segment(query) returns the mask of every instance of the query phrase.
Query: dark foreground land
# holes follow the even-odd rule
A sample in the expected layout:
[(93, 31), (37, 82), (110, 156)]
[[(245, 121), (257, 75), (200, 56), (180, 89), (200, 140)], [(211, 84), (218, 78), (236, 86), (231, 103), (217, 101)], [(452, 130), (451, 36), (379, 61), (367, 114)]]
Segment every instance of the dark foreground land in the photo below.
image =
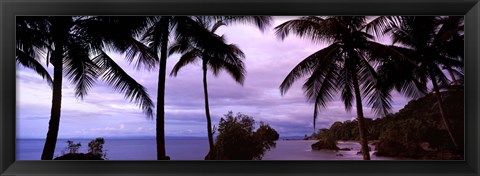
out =
[[(406, 158), (424, 160), (464, 160), (464, 93), (463, 89), (451, 89), (442, 93), (445, 112), (448, 122), (451, 126), (453, 135), (459, 146), (455, 148), (450, 139), (440, 115), (434, 94), (430, 94), (418, 99), (412, 100), (402, 109), (397, 113), (388, 115), (382, 118), (373, 119), (366, 119), (368, 130), (368, 135), (369, 143), (375, 146), (375, 150), (374, 155), (401, 158)], [(342, 122), (336, 122), (328, 129), (320, 129), (319, 132), (305, 139), (316, 138), (322, 140), (312, 145), (312, 149), (324, 149), (337, 150), (341, 149), (335, 145), (335, 141), (359, 141), (358, 129), (356, 121), (346, 121)]]

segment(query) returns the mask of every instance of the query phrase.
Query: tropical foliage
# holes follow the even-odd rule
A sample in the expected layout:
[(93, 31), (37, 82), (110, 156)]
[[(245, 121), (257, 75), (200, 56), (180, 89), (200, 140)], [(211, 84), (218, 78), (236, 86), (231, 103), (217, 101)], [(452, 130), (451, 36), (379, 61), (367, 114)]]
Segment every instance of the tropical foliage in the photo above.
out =
[(79, 153), (78, 150), (81, 146), (81, 143), (76, 143), (76, 145), (73, 141), (69, 140), (67, 142), (67, 146), (63, 152), (62, 150), (62, 156), (60, 156), (53, 159), (56, 160), (106, 160), (107, 158), (107, 154), (103, 149), (103, 145), (105, 142), (104, 138), (96, 138), (95, 140), (91, 140), (88, 145), (88, 152), (86, 153)]
[[(407, 151), (415, 146), (411, 151), (418, 151), (418, 144), (425, 141), (440, 150), (452, 150), (461, 153), (463, 145), (463, 133), (453, 107), (458, 108), (450, 99), (459, 92), (463, 92), (464, 76), (464, 16), (385, 16), (377, 17), (355, 16), (331, 16), (327, 17), (309, 16), (287, 21), (275, 27), (275, 35), (282, 40), (291, 35), (326, 45), (302, 60), (289, 72), (279, 86), (281, 94), (285, 95), (295, 82), (303, 81), (303, 90), (308, 101), (314, 104), (313, 115), (313, 128), (321, 110), (327, 109), (330, 101), (340, 97), (347, 112), (355, 108), (356, 120), (335, 123), (328, 129), (322, 129), (317, 136), (329, 141), (340, 140), (360, 140), (364, 160), (370, 160), (367, 141), (374, 139), (395, 142)], [(137, 104), (149, 118), (153, 117), (154, 102), (150, 98), (145, 88), (123, 70), (108, 53), (124, 54), (126, 61), (134, 64), (135, 68), (150, 71), (158, 66), (156, 125), (156, 147), (158, 160), (168, 159), (165, 148), (165, 94), (167, 59), (176, 52), (182, 56), (172, 69), (170, 76), (177, 76), (180, 70), (190, 64), (201, 62), (204, 99), (209, 148), (206, 159), (261, 159), (265, 151), (274, 147), (279, 134), (268, 125), (261, 123), (257, 131), (253, 131), (255, 122), (252, 117), (241, 114), (234, 116), (231, 111), (220, 120), (219, 135), (215, 141), (208, 96), (207, 70), (211, 71), (215, 77), (224, 71), (242, 86), (246, 76), (245, 55), (239, 46), (227, 42), (224, 36), (215, 33), (220, 27), (238, 22), (253, 24), (263, 31), (272, 21), (272, 17), (264, 16), (159, 16), (137, 17), (81, 16), (54, 16), (32, 17), (18, 16), (16, 20), (16, 62), (20, 65), (31, 69), (43, 78), (52, 89), (52, 101), (49, 125), (41, 160), (52, 160), (56, 145), (61, 115), (63, 78), (67, 78), (74, 87), (75, 97), (84, 99), (98, 80), (102, 80), (130, 101)], [(390, 114), (393, 90), (409, 98), (425, 97), (411, 102), (397, 114)], [(103, 138), (89, 143), (92, 155), (102, 154)], [(377, 116), (385, 118), (372, 120), (364, 117), (364, 110), (368, 105)], [(70, 153), (75, 154), (81, 145), (69, 142)], [(377, 37), (387, 37), (392, 41), (391, 45), (381, 44)], [(449, 138), (451, 145), (444, 145), (444, 138)], [(412, 110), (424, 106), (428, 111)], [(438, 109), (433, 112), (427, 105)], [(53, 72), (46, 68), (53, 67)], [(417, 104), (413, 109), (410, 104)], [(425, 105), (417, 103), (424, 101)]]
[(443, 71), (445, 69), (449, 72), (454, 84), (458, 84), (455, 76), (463, 77), (463, 23), (463, 17), (443, 17), (421, 16), (410, 16), (406, 17), (401, 17), (400, 23), (395, 23), (391, 26), (386, 28), (384, 32), (392, 34), (393, 43), (398, 43), (400, 46), (394, 48), (409, 58), (417, 67), (413, 67), (414, 72), (421, 75), (423, 83), (427, 77), (432, 84), (437, 99), (438, 107), (443, 123), (452, 143), (455, 147), (459, 147), (458, 143), (455, 139), (451, 129), (451, 125), (445, 116), (444, 104), (442, 98), (440, 90), (441, 87), (447, 87), (452, 84)]
[[(213, 24), (209, 24), (209, 20), (202, 17), (196, 17), (197, 24), (205, 25), (207, 26), (199, 26), (184, 28), (186, 29), (181, 28), (180, 30), (189, 30), (198, 28), (206, 30), (196, 36), (203, 36), (203, 40), (191, 41), (191, 38), (182, 38), (171, 48), (171, 52), (178, 52), (183, 53), (179, 61), (173, 68), (171, 74), (172, 75), (176, 76), (179, 70), (188, 64), (193, 63), (200, 59), (202, 64), (203, 78), (203, 84), (205, 100), (205, 110), (207, 121), (208, 138), (210, 147), (209, 158), (213, 160), (212, 156), (215, 156), (214, 149), (212, 126), (209, 107), (207, 81), (207, 70), (211, 70), (216, 77), (223, 70), (230, 74), (238, 83), (243, 84), (245, 77), (245, 73), (244, 64), (242, 60), (245, 57), (242, 51), (236, 46), (232, 44), (226, 44), (224, 38), (215, 34), (215, 32), (220, 26), (225, 24), (221, 21), (219, 21)], [(209, 31), (206, 29), (211, 28)]]
[[(153, 116), (153, 103), (144, 87), (127, 74), (106, 52), (106, 50), (131, 53), (136, 49), (130, 45), (133, 41), (131, 37), (138, 33), (137, 24), (148, 23), (140, 18), (119, 18), (83, 16), (79, 17), (57, 16), (49, 16), (45, 17), (17, 17), (16, 50), (16, 59), (19, 64), (34, 70), (53, 85), (51, 114), (47, 136), (42, 156), (42, 160), (52, 160), (58, 134), (60, 121), (63, 78), (64, 74), (74, 84), (76, 97), (83, 99), (99, 77), (119, 92), (124, 93), (125, 98), (139, 105), (148, 117)], [(48, 66), (53, 65), (53, 80), (41, 63), (41, 59)], [(110, 33), (113, 29), (116, 33)]]
[[(450, 153), (459, 156), (463, 155), (463, 146), (458, 151), (450, 141), (448, 133), (445, 130), (439, 111), (437, 111), (436, 96), (432, 93), (421, 98), (409, 101), (400, 111), (394, 114), (389, 114), (384, 117), (375, 119), (366, 118), (365, 121), (369, 128), (368, 131), (369, 140), (376, 141), (377, 156), (388, 156), (403, 157), (420, 159), (460, 159), (449, 156), (453, 158), (446, 158), (446, 153)], [(452, 124), (452, 128), (456, 135), (455, 139), (463, 145), (464, 120), (464, 100), (463, 91), (452, 91), (442, 92), (442, 97), (444, 97), (445, 107), (446, 114)], [(350, 140), (359, 140), (359, 136), (355, 120), (351, 121), (349, 120), (342, 122), (336, 121), (327, 129), (321, 129), (314, 135), (319, 139), (324, 139), (333, 138), (333, 140), (349, 141)]]
[[(374, 41), (374, 37), (370, 34), (366, 33), (366, 29), (375, 28), (378, 22), (387, 17), (379, 17), (368, 22), (365, 16), (347, 16), (321, 17), (310, 16), (288, 21), (276, 27), (276, 33), (279, 38), (285, 39), (290, 33), (317, 43), (328, 43), (327, 47), (319, 50), (306, 58), (293, 68), (280, 85), (281, 94), (285, 94), (294, 83), (307, 75), (308, 77), (302, 87), (309, 101), (314, 102), (314, 128), (318, 111), (328, 108), (327, 103), (335, 98), (336, 94), (339, 93), (347, 111), (350, 111), (354, 101), (356, 105), (358, 128), (365, 160), (369, 160), (367, 141), (367, 135), (362, 103), (364, 99), (376, 114), (388, 114), (391, 108), (391, 83), (381, 78), (385, 76), (377, 73), (377, 69), (389, 70), (390, 65), (385, 60), (404, 59), (404, 56), (395, 51), (392, 47), (383, 45)], [(398, 78), (399, 82), (395, 82), (400, 91), (410, 95), (417, 95), (423, 90), (411, 85), (415, 82), (406, 75)]]
[[(224, 18), (216, 17), (197, 16), (190, 18), (185, 18), (183, 23), (177, 27), (177, 41), (170, 47), (170, 53), (182, 53), (182, 56), (172, 70), (171, 75), (176, 76), (181, 68), (189, 64), (194, 63), (198, 60), (201, 60), (203, 75), (203, 85), (205, 100), (205, 111), (207, 122), (207, 128), (210, 151), (206, 158), (209, 159), (215, 159), (214, 156), (216, 156), (215, 151), (212, 126), (209, 107), (207, 81), (207, 70), (211, 70), (214, 75), (217, 77), (222, 70), (230, 74), (237, 83), (243, 84), (245, 77), (245, 67), (242, 59), (245, 57), (243, 52), (234, 44), (226, 44), (225, 37), (215, 34), (215, 30), (231, 21), (242, 20), (248, 21), (249, 20), (255, 21), (258, 26), (262, 28), (269, 23), (270, 18), (266, 17), (222, 17)], [(221, 20), (215, 21), (216, 18)]]
[[(165, 93), (166, 67), (168, 55), (168, 49), (171, 48), (176, 48), (174, 52), (182, 52), (188, 49), (189, 42), (202, 48), (206, 48), (210, 51), (214, 51), (210, 45), (212, 41), (216, 40), (208, 30), (208, 23), (213, 20), (221, 20), (223, 25), (236, 22), (246, 22), (256, 24), (260, 29), (264, 29), (271, 21), (271, 17), (257, 16), (169, 16), (162, 16), (160, 17), (154, 17), (153, 23), (144, 26), (145, 33), (141, 36), (141, 42), (136, 42), (134, 46), (139, 48), (146, 53), (142, 58), (142, 62), (137, 62), (137, 66), (144, 65), (146, 69), (154, 68), (157, 63), (159, 67), (157, 93), (156, 130), (157, 150), (157, 159), (162, 160), (167, 159), (165, 148), (165, 128), (164, 124), (165, 118)], [(172, 37), (174, 37), (174, 41), (182, 41), (171, 47), (169, 45)], [(207, 120), (209, 137), (211, 133), (211, 122)], [(213, 147), (213, 139), (209, 139), (210, 146)], [(216, 26), (214, 30), (221, 26)], [(208, 117), (210, 113), (206, 113)]]
[(234, 116), (232, 111), (230, 111), (221, 118), (218, 128), (219, 134), (216, 139), (215, 145), (217, 152), (217, 159), (228, 160), (261, 160), (266, 151), (276, 147), (276, 143), (275, 141), (279, 139), (279, 134), (267, 124), (260, 122), (260, 124), (256, 131), (254, 131), (255, 127), (255, 120), (250, 116), (239, 113)]

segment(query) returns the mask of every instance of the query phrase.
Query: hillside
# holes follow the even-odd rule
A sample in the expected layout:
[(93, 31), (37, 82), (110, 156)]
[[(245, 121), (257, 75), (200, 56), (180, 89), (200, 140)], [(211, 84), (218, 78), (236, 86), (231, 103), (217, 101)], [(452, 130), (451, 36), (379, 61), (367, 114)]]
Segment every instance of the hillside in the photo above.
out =
[[(464, 129), (464, 90), (451, 90), (442, 93), (446, 116), (452, 128), (452, 132), (456, 140), (459, 145), (459, 149), (455, 149), (452, 144), (446, 131), (438, 109), (438, 105), (434, 94), (429, 94), (421, 98), (409, 101), (398, 113), (388, 115), (382, 118), (373, 119), (366, 119), (366, 123), (368, 128), (368, 141), (375, 141), (377, 156), (384, 156), (401, 157), (417, 159), (463, 159)], [(326, 139), (343, 140), (358, 140), (358, 131), (356, 119), (355, 121), (336, 122), (328, 129), (320, 129), (319, 134), (316, 134), (317, 137)]]

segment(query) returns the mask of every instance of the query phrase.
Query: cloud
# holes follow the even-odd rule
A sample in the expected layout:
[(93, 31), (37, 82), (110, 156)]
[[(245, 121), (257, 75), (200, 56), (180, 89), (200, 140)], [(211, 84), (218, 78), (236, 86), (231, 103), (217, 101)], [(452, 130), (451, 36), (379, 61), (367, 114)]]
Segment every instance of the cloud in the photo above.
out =
[[(279, 86), (285, 77), (301, 60), (325, 46), (325, 44), (316, 44), (293, 35), (281, 40), (275, 36), (273, 27), (295, 17), (276, 17), (274, 26), (263, 32), (252, 25), (240, 25), (222, 26), (216, 33), (226, 36), (228, 43), (235, 43), (245, 52), (246, 78), (243, 85), (238, 84), (227, 74), (223, 72), (217, 77), (208, 72), (209, 105), (213, 124), (217, 125), (220, 118), (229, 111), (240, 112), (254, 117), (256, 121), (263, 121), (269, 124), (284, 136), (311, 134), (313, 130), (313, 104), (308, 102), (304, 95), (301, 85), (304, 81), (299, 81), (292, 86), (285, 95), (280, 95)], [(65, 77), (62, 92), (62, 107), (59, 137), (88, 137), (111, 136), (121, 137), (142, 136), (155, 136), (155, 119), (147, 119), (137, 105), (125, 99), (123, 94), (119, 93), (99, 79), (84, 100), (80, 100), (75, 97), (73, 85)], [(189, 65), (183, 68), (176, 77), (168, 76), (171, 70), (181, 55), (175, 54), (167, 59), (167, 70), (165, 102), (165, 127), (166, 135), (173, 136), (207, 136), (206, 131), (205, 105), (201, 69), (199, 64)], [(32, 71), (20, 66), (17, 70), (17, 137), (31, 138), (44, 138), (47, 131), (51, 105), (51, 89), (43, 79)], [(135, 69), (124, 59), (124, 55), (116, 53), (108, 53), (130, 76), (146, 88), (152, 100), (157, 102), (158, 68), (148, 71)], [(328, 104), (328, 109), (320, 112), (316, 123), (317, 129), (328, 127), (334, 122), (348, 120), (356, 116), (354, 107), (350, 113), (345, 112), (343, 103), (337, 98)], [(393, 110), (397, 111), (405, 105), (408, 100), (397, 93), (393, 93)], [(365, 117), (374, 117), (369, 108), (364, 107)], [(52, 73), (52, 66), (47, 69)]]

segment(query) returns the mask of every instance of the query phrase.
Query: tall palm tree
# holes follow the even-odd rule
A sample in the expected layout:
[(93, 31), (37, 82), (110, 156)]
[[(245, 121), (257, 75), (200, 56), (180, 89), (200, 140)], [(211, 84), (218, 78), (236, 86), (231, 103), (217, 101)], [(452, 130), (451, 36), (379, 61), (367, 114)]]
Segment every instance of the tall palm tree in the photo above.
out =
[[(452, 143), (455, 148), (459, 147), (457, 142), (454, 137), (450, 124), (445, 116), (444, 107), (440, 90), (440, 87), (448, 85), (450, 82), (444, 73), (443, 68), (451, 71), (454, 68), (463, 68), (463, 61), (457, 59), (460, 54), (458, 51), (450, 52), (445, 48), (445, 44), (447, 41), (445, 35), (448, 35), (444, 31), (448, 26), (441, 17), (423, 16), (411, 16), (407, 17), (402, 17), (401, 22), (390, 27), (385, 30), (385, 33), (392, 33), (393, 42), (400, 45), (395, 48), (419, 65), (416, 68), (428, 78), (432, 84), (435, 94), (441, 118)], [(457, 32), (455, 39), (450, 41), (458, 42), (460, 36)], [(458, 25), (460, 20), (456, 19)], [(455, 78), (452, 74), (452, 79), (456, 79)]]
[[(383, 21), (389, 21), (382, 17), (378, 17), (367, 23), (367, 17), (361, 16), (318, 17), (312, 16), (288, 21), (276, 27), (276, 34), (282, 40), (292, 33), (302, 38), (309, 39), (317, 43), (328, 43), (328, 46), (314, 53), (303, 60), (289, 73), (280, 86), (280, 90), (282, 95), (286, 93), (295, 81), (297, 81), (303, 77), (308, 76), (303, 86), (306, 95), (309, 101), (314, 102), (314, 125), (319, 111), (326, 108), (328, 101), (333, 100), (336, 93), (339, 93), (347, 111), (351, 110), (354, 100), (356, 104), (357, 118), (361, 147), (364, 160), (371, 160), (368, 149), (366, 127), (364, 120), (362, 100), (366, 99), (368, 104), (372, 106), (373, 112), (377, 114), (387, 114), (391, 108), (391, 97), (390, 93), (393, 83), (385, 84), (384, 75), (379, 75), (376, 71), (376, 67), (382, 68), (385, 66), (379, 61), (395, 58), (404, 58), (401, 54), (392, 49), (390, 46), (386, 46), (373, 41), (373, 36), (365, 32)], [(410, 86), (415, 83), (404, 77), (400, 77), (401, 83), (397, 83), (396, 87), (404, 89), (402, 92), (409, 95), (415, 95), (422, 90), (415, 86)]]
[[(174, 35), (178, 38), (183, 36), (186, 32), (191, 33), (196, 31), (189, 31), (195, 29), (188, 29), (180, 32), (178, 26), (196, 26), (191, 23), (197, 23), (188, 16), (160, 16), (153, 24), (148, 26), (141, 40), (148, 46), (145, 50), (151, 50), (154, 54), (152, 60), (159, 65), (159, 69), (157, 99), (156, 122), (156, 134), (157, 156), (157, 160), (162, 160), (167, 159), (165, 148), (165, 128), (164, 124), (165, 118), (165, 91), (166, 69), (166, 64), (168, 56), (169, 40), (172, 35)], [(259, 28), (264, 29), (271, 22), (271, 17), (263, 16), (207, 16), (204, 18), (221, 19), (226, 23), (241, 22), (247, 22), (256, 24)], [(192, 38), (198, 38), (201, 36), (188, 36)]]
[(189, 31), (197, 31), (188, 35), (195, 36), (202, 36), (197, 40), (193, 40), (185, 35), (176, 43), (170, 49), (171, 53), (177, 52), (182, 54), (180, 59), (173, 68), (170, 75), (177, 76), (180, 69), (189, 64), (194, 63), (199, 60), (201, 60), (203, 73), (203, 84), (205, 104), (205, 111), (207, 122), (208, 140), (210, 149), (206, 159), (215, 159), (216, 155), (213, 140), (213, 135), (209, 104), (207, 82), (207, 69), (211, 70), (216, 77), (223, 69), (230, 74), (236, 82), (243, 85), (245, 77), (245, 68), (242, 59), (245, 57), (243, 52), (236, 46), (232, 44), (226, 44), (225, 38), (223, 36), (219, 36), (214, 32), (221, 26), (226, 24), (221, 20), (214, 23), (210, 20), (204, 17), (199, 16), (194, 18), (197, 23), (190, 23), (194, 26), (179, 26), (178, 30), (186, 32)]
[[(124, 26), (129, 23), (119, 24), (119, 20), (112, 20), (107, 18), (86, 16), (80, 17), (56, 16), (50, 16), (46, 17), (17, 17), (16, 51), (16, 59), (18, 63), (29, 68), (32, 68), (46, 80), (53, 85), (51, 114), (45, 143), (41, 158), (43, 160), (49, 160), (53, 159), (54, 151), (58, 135), (61, 112), (63, 73), (75, 86), (75, 93), (76, 97), (83, 99), (95, 82), (97, 78), (101, 78), (105, 81), (117, 91), (125, 94), (125, 98), (139, 105), (144, 112), (149, 117), (153, 116), (152, 111), (153, 103), (144, 87), (137, 82), (130, 76), (106, 54), (105, 49), (110, 48), (119, 51), (129, 51), (135, 49), (124, 44), (132, 41), (123, 41), (120, 36), (131, 36), (136, 32), (136, 28), (129, 28)], [(52, 80), (47, 71), (38, 61), (45, 59), (47, 66), (50, 64), (54, 67)], [(112, 33), (113, 29), (117, 32)]]
[[(439, 50), (443, 52), (441, 53), (453, 59), (459, 60), (463, 62), (464, 56), (464, 16), (447, 16), (445, 17), (437, 17), (437, 21), (438, 31), (433, 40), (433, 43), (438, 46)], [(446, 68), (449, 73), (453, 84), (457, 85), (463, 83), (459, 80), (463, 79), (463, 66), (460, 70), (456, 70), (448, 65), (443, 66)]]

